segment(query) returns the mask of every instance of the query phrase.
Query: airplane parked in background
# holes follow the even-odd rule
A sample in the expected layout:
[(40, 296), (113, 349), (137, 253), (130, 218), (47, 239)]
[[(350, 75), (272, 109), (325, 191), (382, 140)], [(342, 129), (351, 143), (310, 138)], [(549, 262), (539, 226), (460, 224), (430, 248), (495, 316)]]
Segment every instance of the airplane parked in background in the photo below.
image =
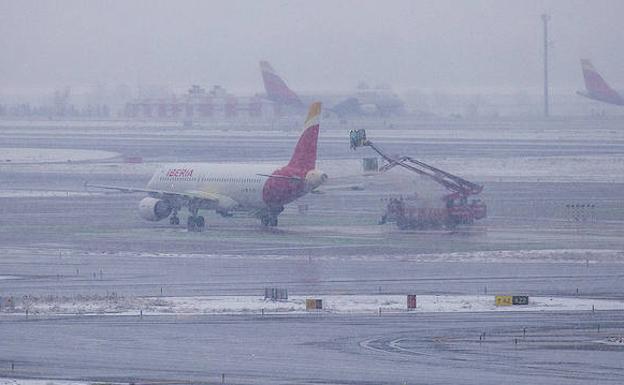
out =
[(610, 87), (596, 70), (589, 59), (581, 59), (581, 64), (585, 85), (586, 91), (577, 91), (578, 94), (587, 98), (615, 105), (624, 105), (624, 100), (623, 93), (616, 91)]
[(298, 108), (303, 108), (304, 106), (297, 94), (288, 87), (284, 80), (279, 77), (270, 64), (266, 61), (260, 61), (260, 67), (265, 90), (268, 99), (278, 104)]
[(184, 163), (165, 165), (155, 173), (145, 188), (133, 188), (87, 184), (88, 187), (109, 189), (130, 193), (147, 193), (147, 197), (139, 202), (139, 213), (142, 218), (151, 221), (159, 221), (169, 217), (170, 224), (179, 225), (178, 212), (184, 207), (189, 210), (187, 225), (188, 231), (201, 231), (205, 225), (204, 217), (199, 214), (199, 210), (213, 210), (224, 216), (232, 216), (233, 211), (245, 211), (259, 218), (264, 226), (277, 226), (278, 216), (284, 209), (285, 205), (314, 190), (327, 180), (327, 175), (316, 168), (317, 146), (321, 108), (321, 102), (316, 102), (310, 106), (303, 133), (300, 137), (290, 161), (287, 165), (277, 169), (267, 165), (253, 164), (244, 165), (238, 164)]
[[(327, 109), (340, 117), (370, 115), (387, 116), (401, 114), (405, 111), (405, 106), (402, 100), (395, 94), (386, 88), (370, 89), (365, 84), (361, 84), (355, 94), (347, 96), (337, 97), (328, 96), (323, 99), (332, 99), (336, 101), (333, 107)], [(260, 61), (260, 67), (267, 99), (271, 100), (280, 106), (297, 109), (302, 108), (304, 104), (299, 96), (289, 88), (285, 81), (281, 78), (267, 61)], [(314, 99), (320, 99), (316, 95)], [(325, 102), (326, 105), (330, 103)]]

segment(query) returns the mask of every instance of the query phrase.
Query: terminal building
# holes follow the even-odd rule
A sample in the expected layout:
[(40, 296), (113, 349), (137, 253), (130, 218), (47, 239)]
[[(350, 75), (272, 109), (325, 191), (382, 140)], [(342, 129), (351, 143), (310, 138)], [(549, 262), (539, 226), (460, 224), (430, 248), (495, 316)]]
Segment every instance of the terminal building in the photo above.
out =
[(209, 92), (197, 85), (193, 85), (186, 94), (179, 96), (174, 96), (163, 98), (141, 98), (130, 101), (126, 105), (124, 114), (127, 118), (153, 120), (196, 121), (202, 120), (248, 118), (270, 118), (280, 113), (276, 104), (260, 96), (240, 97), (230, 94), (223, 88), (215, 85)]

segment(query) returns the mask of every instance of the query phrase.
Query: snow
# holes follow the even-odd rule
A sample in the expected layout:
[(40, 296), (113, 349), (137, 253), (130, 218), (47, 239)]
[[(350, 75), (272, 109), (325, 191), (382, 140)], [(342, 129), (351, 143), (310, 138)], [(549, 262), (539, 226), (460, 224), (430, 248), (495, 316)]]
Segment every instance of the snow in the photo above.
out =
[(52, 379), (35, 379), (13, 378), (0, 378), (0, 385), (89, 385), (93, 383), (88, 382), (72, 381)]
[[(589, 155), (559, 156), (513, 156), (502, 158), (483, 157), (475, 156), (458, 158), (448, 157), (427, 160), (428, 163), (457, 175), (482, 182), (503, 180), (508, 181), (595, 182), (624, 182), (624, 158), (611, 155)], [(125, 164), (118, 161), (104, 162), (118, 158), (121, 154), (106, 151), (71, 149), (13, 148), (0, 148), (0, 166), (7, 165), (38, 166), (31, 170), (36, 173), (67, 171), (84, 174), (103, 173), (110, 173), (150, 175), (160, 165), (156, 163), (138, 164)], [(364, 183), (367, 190), (375, 183), (387, 183), (378, 176), (371, 178), (362, 178), (362, 160), (325, 160), (318, 161), (318, 167), (328, 174), (330, 178), (328, 185), (350, 183), (354, 185)], [(97, 164), (81, 165), (80, 170), (73, 167), (72, 162), (84, 162), (98, 160)], [(411, 181), (422, 188), (424, 183), (422, 178), (415, 178)], [(229, 166), (240, 165), (244, 168), (250, 162), (229, 162)], [(273, 162), (257, 162), (274, 168), (280, 165)], [(373, 152), (362, 152), (362, 158), (374, 156)], [(393, 184), (404, 179), (395, 177)], [(19, 170), (23, 172), (30, 171), (27, 167)], [(214, 167), (220, 165), (215, 162)], [(40, 168), (45, 164), (47, 168)]]
[[(584, 182), (624, 182), (624, 158), (611, 155), (575, 155), (571, 156), (511, 156), (500, 158), (473, 156), (469, 157), (448, 157), (427, 159), (426, 162), (436, 167), (472, 180), (477, 180), (481, 182), (494, 181), (517, 181)], [(357, 179), (362, 173), (362, 160), (322, 160), (317, 163), (321, 169), (329, 175), (329, 185), (335, 183), (339, 184), (348, 179), (355, 183), (365, 183), (364, 187), (368, 189), (368, 185), (381, 177), (378, 175)], [(412, 177), (416, 184), (421, 186), (423, 179)], [(363, 152), (362, 158), (375, 156), (370, 152)]]
[[(313, 256), (314, 261), (352, 260), (373, 262), (378, 261), (426, 262), (503, 263), (610, 263), (620, 264), (624, 262), (624, 250), (612, 249), (549, 249), (527, 250), (496, 250), (474, 251), (439, 253), (429, 253), (398, 255), (382, 255), (375, 253), (368, 255), (334, 255), (330, 254)], [(97, 252), (69, 249), (58, 249), (58, 252), (66, 256), (78, 256), (85, 257), (103, 255), (122, 258), (184, 258), (201, 256), (203, 258), (224, 258), (228, 260), (239, 259), (245, 260), (250, 257), (244, 253), (240, 254), (230, 251), (230, 254), (210, 254), (206, 253), (198, 254), (162, 252), (120, 251)], [(9, 256), (18, 256), (49, 255), (51, 249), (32, 247), (0, 247), (0, 255)], [(278, 247), (261, 249), (265, 252), (262, 257), (263, 260), (308, 260), (307, 256), (283, 254), (270, 254), (271, 250), (282, 250)], [(303, 227), (303, 232), (309, 234), (309, 227)], [(325, 248), (330, 246), (319, 246), (319, 248)]]
[(65, 197), (91, 196), (98, 195), (102, 195), (103, 193), (84, 192), (78, 191), (68, 191), (46, 190), (0, 190), (0, 198), (24, 198)]
[(457, 252), (429, 254), (420, 254), (406, 257), (406, 260), (428, 262), (480, 262), (503, 263), (585, 263), (597, 261), (615, 263), (620, 263), (624, 261), (624, 251), (620, 250), (598, 249), (544, 249), (540, 250), (501, 250)]
[[(82, 176), (86, 180), (96, 180), (95, 175), (102, 174), (112, 174), (133, 176), (137, 176), (146, 179), (154, 173), (159, 167), (160, 163), (122, 163), (122, 159), (118, 158), (112, 159), (96, 160), (81, 162), (69, 162), (25, 163), (5, 162), (0, 158), (0, 172), (4, 170), (13, 171), (13, 172), (42, 174), (49, 173), (68, 173), (75, 176)], [(144, 187), (144, 182), (142, 181), (135, 187)]]
[(597, 341), (596, 342), (607, 345), (614, 346), (619, 346), (624, 347), (624, 337), (622, 336), (610, 336), (603, 340)]
[[(335, 313), (351, 313), (356, 314), (377, 313), (380, 308), (382, 312), (399, 312), (406, 311), (406, 295), (313, 295), (311, 296), (294, 296), (285, 302), (275, 302), (256, 297), (175, 297), (164, 299), (165, 307), (169, 306), (172, 312), (193, 313), (258, 313), (263, 309), (267, 312), (305, 312), (305, 300), (309, 298), (318, 298), (323, 300), (324, 311)], [(442, 295), (438, 296), (424, 295), (417, 297), (417, 307), (416, 312), (475, 312), (498, 311), (587, 311), (592, 309), (592, 304), (596, 309), (607, 310), (624, 310), (624, 302), (617, 301), (570, 298), (541, 297), (531, 298), (529, 306), (495, 307), (494, 302), (494, 296), (454, 296)], [(160, 306), (155, 306), (146, 310), (157, 310)]]
[(432, 162), (437, 167), (468, 178), (477, 178), (481, 181), (502, 180), (508, 180), (563, 182), (624, 182), (624, 158), (607, 155), (578, 156), (510, 157), (502, 159), (492, 158), (468, 158), (446, 159)]
[(25, 163), (46, 163), (65, 162), (88, 161), (108, 159), (117, 157), (119, 154), (114, 152), (95, 150), (67, 149), (31, 148), (0, 148), (0, 163), (14, 164)]
[[(426, 140), (430, 142), (437, 140), (448, 142), (449, 138), (466, 141), (477, 141), (508, 140), (534, 142), (539, 141), (559, 141), (563, 142), (580, 141), (624, 140), (624, 131), (615, 129), (618, 120), (604, 120), (572, 119), (568, 121), (551, 121), (546, 123), (542, 121), (495, 120), (491, 121), (451, 121), (447, 120), (417, 121), (409, 117), (405, 122), (396, 121), (394, 129), (379, 128), (380, 122), (367, 120), (355, 123), (366, 129), (368, 138), (375, 138), (380, 144), (395, 143), (409, 139)], [(248, 137), (251, 131), (255, 135), (266, 137), (284, 137), (285, 131), (289, 137), (298, 137), (301, 131), (304, 117), (300, 116), (284, 122), (266, 121), (225, 121), (205, 122), (191, 128), (183, 128), (180, 123), (152, 121), (59, 121), (23, 120), (0, 120), (0, 132), (7, 134), (74, 134), (99, 136), (103, 135), (134, 134), (141, 135), (147, 132), (151, 135), (182, 135), (194, 137), (209, 137), (226, 135)], [(346, 140), (349, 128), (339, 124), (332, 119), (325, 119), (321, 121), (322, 138), (329, 139)]]
[[(2, 312), (23, 314), (28, 310), (29, 314), (49, 315), (94, 314), (137, 314), (141, 312), (145, 315), (152, 314), (246, 314), (273, 313), (305, 313), (306, 299), (323, 299), (323, 312), (342, 314), (359, 314), (394, 313), (406, 311), (406, 295), (378, 295), (325, 295), (291, 296), (287, 301), (272, 301), (256, 296), (203, 296), (181, 297), (123, 297), (114, 295), (104, 296), (73, 296), (69, 297), (49, 296), (38, 297), (30, 296), (15, 299), (14, 309), (4, 308)], [(493, 295), (422, 295), (417, 297), (417, 306), (416, 313), (447, 312), (491, 312), (520, 311), (567, 311), (624, 310), (624, 301), (571, 297), (530, 297), (529, 305), (496, 307)]]

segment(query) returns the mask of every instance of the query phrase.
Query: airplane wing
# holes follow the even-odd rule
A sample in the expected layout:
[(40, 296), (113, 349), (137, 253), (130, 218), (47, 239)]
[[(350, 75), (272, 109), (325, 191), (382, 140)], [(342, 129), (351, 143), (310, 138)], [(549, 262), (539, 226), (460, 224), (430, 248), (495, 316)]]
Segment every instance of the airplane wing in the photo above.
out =
[(292, 180), (300, 182), (303, 182), (303, 179), (295, 176), (290, 176), (276, 175), (262, 174), (258, 173), (257, 176), (260, 176), (270, 178), (285, 179)]
[(218, 202), (221, 199), (231, 199), (231, 198), (208, 192), (202, 191), (191, 191), (183, 193), (163, 190), (158, 190), (128, 187), (85, 183), (85, 187), (97, 188), (118, 191), (124, 193), (145, 193), (155, 197), (164, 198), (176, 198), (188, 200), (197, 199), (207, 201), (214, 203)]
[(324, 184), (311, 191), (312, 194), (319, 194), (336, 193), (350, 191), (360, 191), (368, 189), (368, 175), (364, 175), (361, 173), (350, 175), (343, 175), (334, 177), (330, 176)]
[(86, 188), (91, 187), (95, 188), (113, 190), (125, 193), (164, 193), (164, 191), (151, 190), (138, 188), (126, 187), (119, 186), (103, 185), (85, 183), (84, 186)]

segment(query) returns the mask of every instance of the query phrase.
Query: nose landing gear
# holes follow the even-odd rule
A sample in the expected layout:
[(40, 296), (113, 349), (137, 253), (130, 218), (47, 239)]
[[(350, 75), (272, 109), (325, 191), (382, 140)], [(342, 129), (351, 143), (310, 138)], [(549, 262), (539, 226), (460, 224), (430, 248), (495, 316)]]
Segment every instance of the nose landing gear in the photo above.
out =
[(174, 210), (172, 214), (169, 219), (169, 223), (172, 225), (179, 225), (180, 223), (179, 217), (177, 215), (177, 210)]

